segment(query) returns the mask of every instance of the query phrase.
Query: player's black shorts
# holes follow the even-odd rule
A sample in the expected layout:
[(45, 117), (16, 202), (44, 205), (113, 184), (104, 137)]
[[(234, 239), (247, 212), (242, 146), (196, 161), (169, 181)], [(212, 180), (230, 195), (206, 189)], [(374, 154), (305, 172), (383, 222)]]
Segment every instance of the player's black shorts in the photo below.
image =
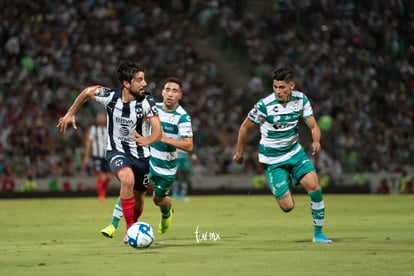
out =
[(109, 161), (109, 165), (112, 172), (114, 174), (117, 176), (119, 171), (123, 168), (130, 167), (134, 173), (135, 181), (134, 190), (142, 191), (146, 191), (148, 186), (149, 178), (149, 158), (138, 159), (132, 156), (123, 153), (118, 151), (108, 151), (107, 156), (107, 160)]

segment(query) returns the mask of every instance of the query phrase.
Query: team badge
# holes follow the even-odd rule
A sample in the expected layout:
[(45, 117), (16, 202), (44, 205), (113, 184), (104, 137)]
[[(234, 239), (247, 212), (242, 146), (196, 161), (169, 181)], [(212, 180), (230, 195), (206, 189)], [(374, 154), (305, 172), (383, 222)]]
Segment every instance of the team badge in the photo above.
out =
[(296, 99), (293, 103), (293, 107), (292, 107), (294, 111), (298, 111), (299, 109), (299, 104), (297, 100)]

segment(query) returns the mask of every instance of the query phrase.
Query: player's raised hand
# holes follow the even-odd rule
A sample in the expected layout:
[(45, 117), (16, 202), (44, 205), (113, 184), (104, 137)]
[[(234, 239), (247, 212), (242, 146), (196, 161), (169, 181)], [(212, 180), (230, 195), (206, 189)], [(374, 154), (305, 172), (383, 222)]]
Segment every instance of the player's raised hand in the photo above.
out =
[(70, 123), (74, 129), (78, 129), (77, 128), (76, 122), (75, 115), (69, 115), (67, 114), (63, 117), (59, 118), (59, 119), (58, 123), (56, 127), (58, 128), (60, 132), (66, 133), (67, 127)]

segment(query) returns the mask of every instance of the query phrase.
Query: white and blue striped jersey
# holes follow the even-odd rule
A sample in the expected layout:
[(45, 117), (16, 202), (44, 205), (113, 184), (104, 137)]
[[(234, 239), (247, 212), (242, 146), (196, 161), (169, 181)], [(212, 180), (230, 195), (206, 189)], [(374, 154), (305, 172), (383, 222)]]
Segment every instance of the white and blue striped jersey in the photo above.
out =
[(106, 127), (102, 127), (97, 125), (92, 125), (89, 130), (88, 136), (91, 141), (92, 139), (92, 146), (91, 153), (92, 157), (106, 158), (107, 142), (108, 136)]
[(108, 136), (107, 149), (108, 151), (115, 150), (139, 159), (149, 157), (150, 153), (148, 146), (140, 146), (136, 143), (134, 135), (135, 129), (141, 136), (146, 136), (150, 135), (150, 123), (148, 119), (154, 116), (158, 116), (158, 112), (155, 101), (150, 93), (146, 93), (144, 97), (140, 100), (134, 100), (127, 103), (122, 102), (121, 97), (122, 88), (114, 89), (103, 87), (98, 87), (95, 92), (96, 101), (105, 106), (107, 113), (107, 124)]
[(287, 103), (282, 103), (278, 101), (275, 92), (266, 97), (258, 101), (248, 114), (248, 118), (260, 126), (261, 137), (259, 145), (259, 162), (266, 164), (276, 164), (288, 160), (299, 151), (302, 147), (299, 142), (297, 127), (300, 119), (305, 119), (313, 116), (313, 111), (310, 103), (307, 97), (303, 92), (297, 91), (292, 91), (290, 99)]
[[(188, 137), (193, 137), (192, 125), (191, 124), (191, 118), (182, 106), (179, 105), (174, 111), (164, 111), (162, 107), (163, 103), (157, 103), (161, 124), (164, 132), (167, 137), (178, 140)], [(151, 145), (150, 165), (153, 172), (162, 175), (175, 175), (177, 170), (177, 160), (178, 156), (177, 149), (174, 147), (161, 142), (158, 142)]]

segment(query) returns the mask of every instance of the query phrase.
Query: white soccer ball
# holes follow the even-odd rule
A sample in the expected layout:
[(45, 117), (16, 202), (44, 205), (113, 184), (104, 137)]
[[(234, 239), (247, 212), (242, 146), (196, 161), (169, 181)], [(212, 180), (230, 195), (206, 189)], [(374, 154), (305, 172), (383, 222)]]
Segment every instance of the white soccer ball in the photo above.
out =
[(127, 232), (127, 236), (128, 244), (134, 248), (148, 248), (153, 244), (154, 240), (154, 236), (153, 229), (148, 223), (142, 222), (136, 222), (128, 228)]

